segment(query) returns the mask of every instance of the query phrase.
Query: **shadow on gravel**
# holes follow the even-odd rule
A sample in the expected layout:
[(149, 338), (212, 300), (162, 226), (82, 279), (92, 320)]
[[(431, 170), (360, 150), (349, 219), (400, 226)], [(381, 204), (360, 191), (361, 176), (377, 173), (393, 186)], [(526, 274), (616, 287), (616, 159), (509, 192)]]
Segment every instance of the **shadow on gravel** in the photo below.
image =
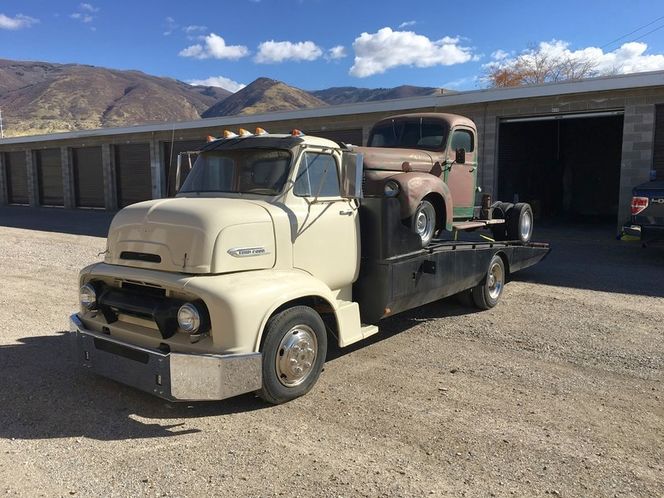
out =
[(513, 280), (526, 282), (607, 292), (659, 297), (664, 297), (664, 247), (658, 246), (643, 248), (639, 242), (618, 241), (615, 237), (615, 225), (580, 225), (568, 224), (542, 227), (536, 230), (533, 240), (551, 243), (551, 251), (545, 260), (539, 264), (514, 274)]
[(201, 431), (185, 423), (167, 424), (153, 423), (141, 419), (191, 419), (257, 410), (269, 406), (250, 394), (218, 402), (171, 403), (104, 378), (98, 377), (74, 367), (70, 352), (68, 334), (52, 336), (27, 337), (20, 340), (21, 344), (0, 346), (0, 371), (2, 375), (0, 386), (0, 438), (31, 439), (42, 439), (66, 437), (83, 437), (100, 440), (114, 440), (171, 437)]
[(327, 361), (331, 361), (350, 353), (381, 342), (401, 333), (406, 331), (421, 322), (436, 320), (443, 318), (456, 316), (467, 315), (480, 312), (478, 309), (461, 306), (453, 296), (442, 300), (436, 301), (382, 320), (379, 324), (379, 332), (371, 336), (364, 340), (344, 348), (340, 348), (333, 344), (329, 348), (327, 357)]
[(110, 224), (115, 213), (106, 211), (96, 210), (48, 208), (35, 208), (23, 206), (0, 206), (0, 226), (33, 230), (102, 237), (106, 237)]

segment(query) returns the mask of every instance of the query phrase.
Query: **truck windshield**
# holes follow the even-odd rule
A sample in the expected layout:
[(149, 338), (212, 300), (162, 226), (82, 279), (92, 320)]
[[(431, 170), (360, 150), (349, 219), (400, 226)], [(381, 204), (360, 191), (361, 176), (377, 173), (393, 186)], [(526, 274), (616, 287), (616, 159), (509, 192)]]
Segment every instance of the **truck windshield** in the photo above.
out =
[(215, 192), (248, 193), (264, 195), (276, 195), (282, 191), (287, 180), (291, 161), (291, 153), (285, 150), (246, 149), (242, 150), (214, 151), (200, 153), (180, 192)]
[(439, 120), (423, 118), (417, 119), (396, 119), (376, 125), (373, 129), (368, 142), (369, 147), (413, 148), (418, 149), (439, 150), (445, 147), (447, 136), (449, 129), (447, 123)]

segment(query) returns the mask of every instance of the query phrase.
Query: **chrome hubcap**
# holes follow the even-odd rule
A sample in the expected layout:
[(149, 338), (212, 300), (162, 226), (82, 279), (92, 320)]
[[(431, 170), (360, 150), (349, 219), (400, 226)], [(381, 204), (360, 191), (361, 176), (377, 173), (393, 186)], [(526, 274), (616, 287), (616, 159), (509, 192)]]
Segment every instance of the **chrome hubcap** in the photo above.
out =
[(303, 383), (308, 378), (312, 371), (317, 355), (317, 340), (314, 332), (308, 325), (298, 325), (294, 327), (283, 337), (277, 350), (275, 363), (277, 376), (281, 383), (287, 387), (293, 387)]
[(432, 237), (435, 229), (435, 211), (432, 206), (428, 204), (424, 204), (415, 214), (415, 222), (414, 230), (421, 238), (424, 243), (428, 243)]
[(502, 266), (496, 262), (491, 267), (488, 273), (487, 278), (487, 282), (488, 290), (489, 294), (492, 299), (497, 299), (501, 294), (504, 283), (504, 272)]
[(530, 213), (526, 212), (523, 216), (521, 222), (520, 233), (521, 239), (525, 241), (529, 239), (531, 234), (532, 226), (532, 218)]

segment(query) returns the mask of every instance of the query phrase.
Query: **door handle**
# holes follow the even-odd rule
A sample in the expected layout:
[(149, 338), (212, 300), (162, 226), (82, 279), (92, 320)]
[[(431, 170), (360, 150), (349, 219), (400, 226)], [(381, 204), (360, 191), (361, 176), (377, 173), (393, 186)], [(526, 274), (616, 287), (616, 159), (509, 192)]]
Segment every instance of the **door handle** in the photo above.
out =
[(340, 210), (339, 213), (341, 215), (351, 215), (353, 214), (353, 210), (351, 209), (347, 209), (349, 210)]
[(475, 165), (474, 167), (472, 167), (469, 171), (470, 173), (474, 172), (477, 168)]

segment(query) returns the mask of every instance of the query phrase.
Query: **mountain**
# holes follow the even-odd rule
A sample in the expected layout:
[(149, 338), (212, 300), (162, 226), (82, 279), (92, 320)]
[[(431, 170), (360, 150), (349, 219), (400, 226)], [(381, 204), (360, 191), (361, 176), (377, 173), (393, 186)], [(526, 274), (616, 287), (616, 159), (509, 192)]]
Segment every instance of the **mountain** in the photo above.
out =
[(330, 105), (336, 105), (353, 103), (396, 99), (420, 96), (434, 95), (453, 92), (445, 89), (429, 87), (419, 87), (407, 85), (404, 85), (393, 88), (381, 88), (375, 89), (351, 87), (334, 87), (327, 89), (308, 92)]
[(93, 128), (123, 126), (154, 122), (182, 121), (198, 119), (205, 110), (232, 94), (217, 87), (196, 87), (174, 79), (151, 76), (138, 71), (124, 71), (84, 65), (0, 60), (0, 105), (2, 109), (5, 132), (7, 136), (45, 133)]
[(292, 110), (304, 108), (315, 108), (328, 106), (325, 102), (306, 92), (279, 81), (266, 78), (258, 78), (246, 87), (211, 107), (201, 115), (205, 118), (210, 117), (242, 114), (246, 115), (278, 111)]

